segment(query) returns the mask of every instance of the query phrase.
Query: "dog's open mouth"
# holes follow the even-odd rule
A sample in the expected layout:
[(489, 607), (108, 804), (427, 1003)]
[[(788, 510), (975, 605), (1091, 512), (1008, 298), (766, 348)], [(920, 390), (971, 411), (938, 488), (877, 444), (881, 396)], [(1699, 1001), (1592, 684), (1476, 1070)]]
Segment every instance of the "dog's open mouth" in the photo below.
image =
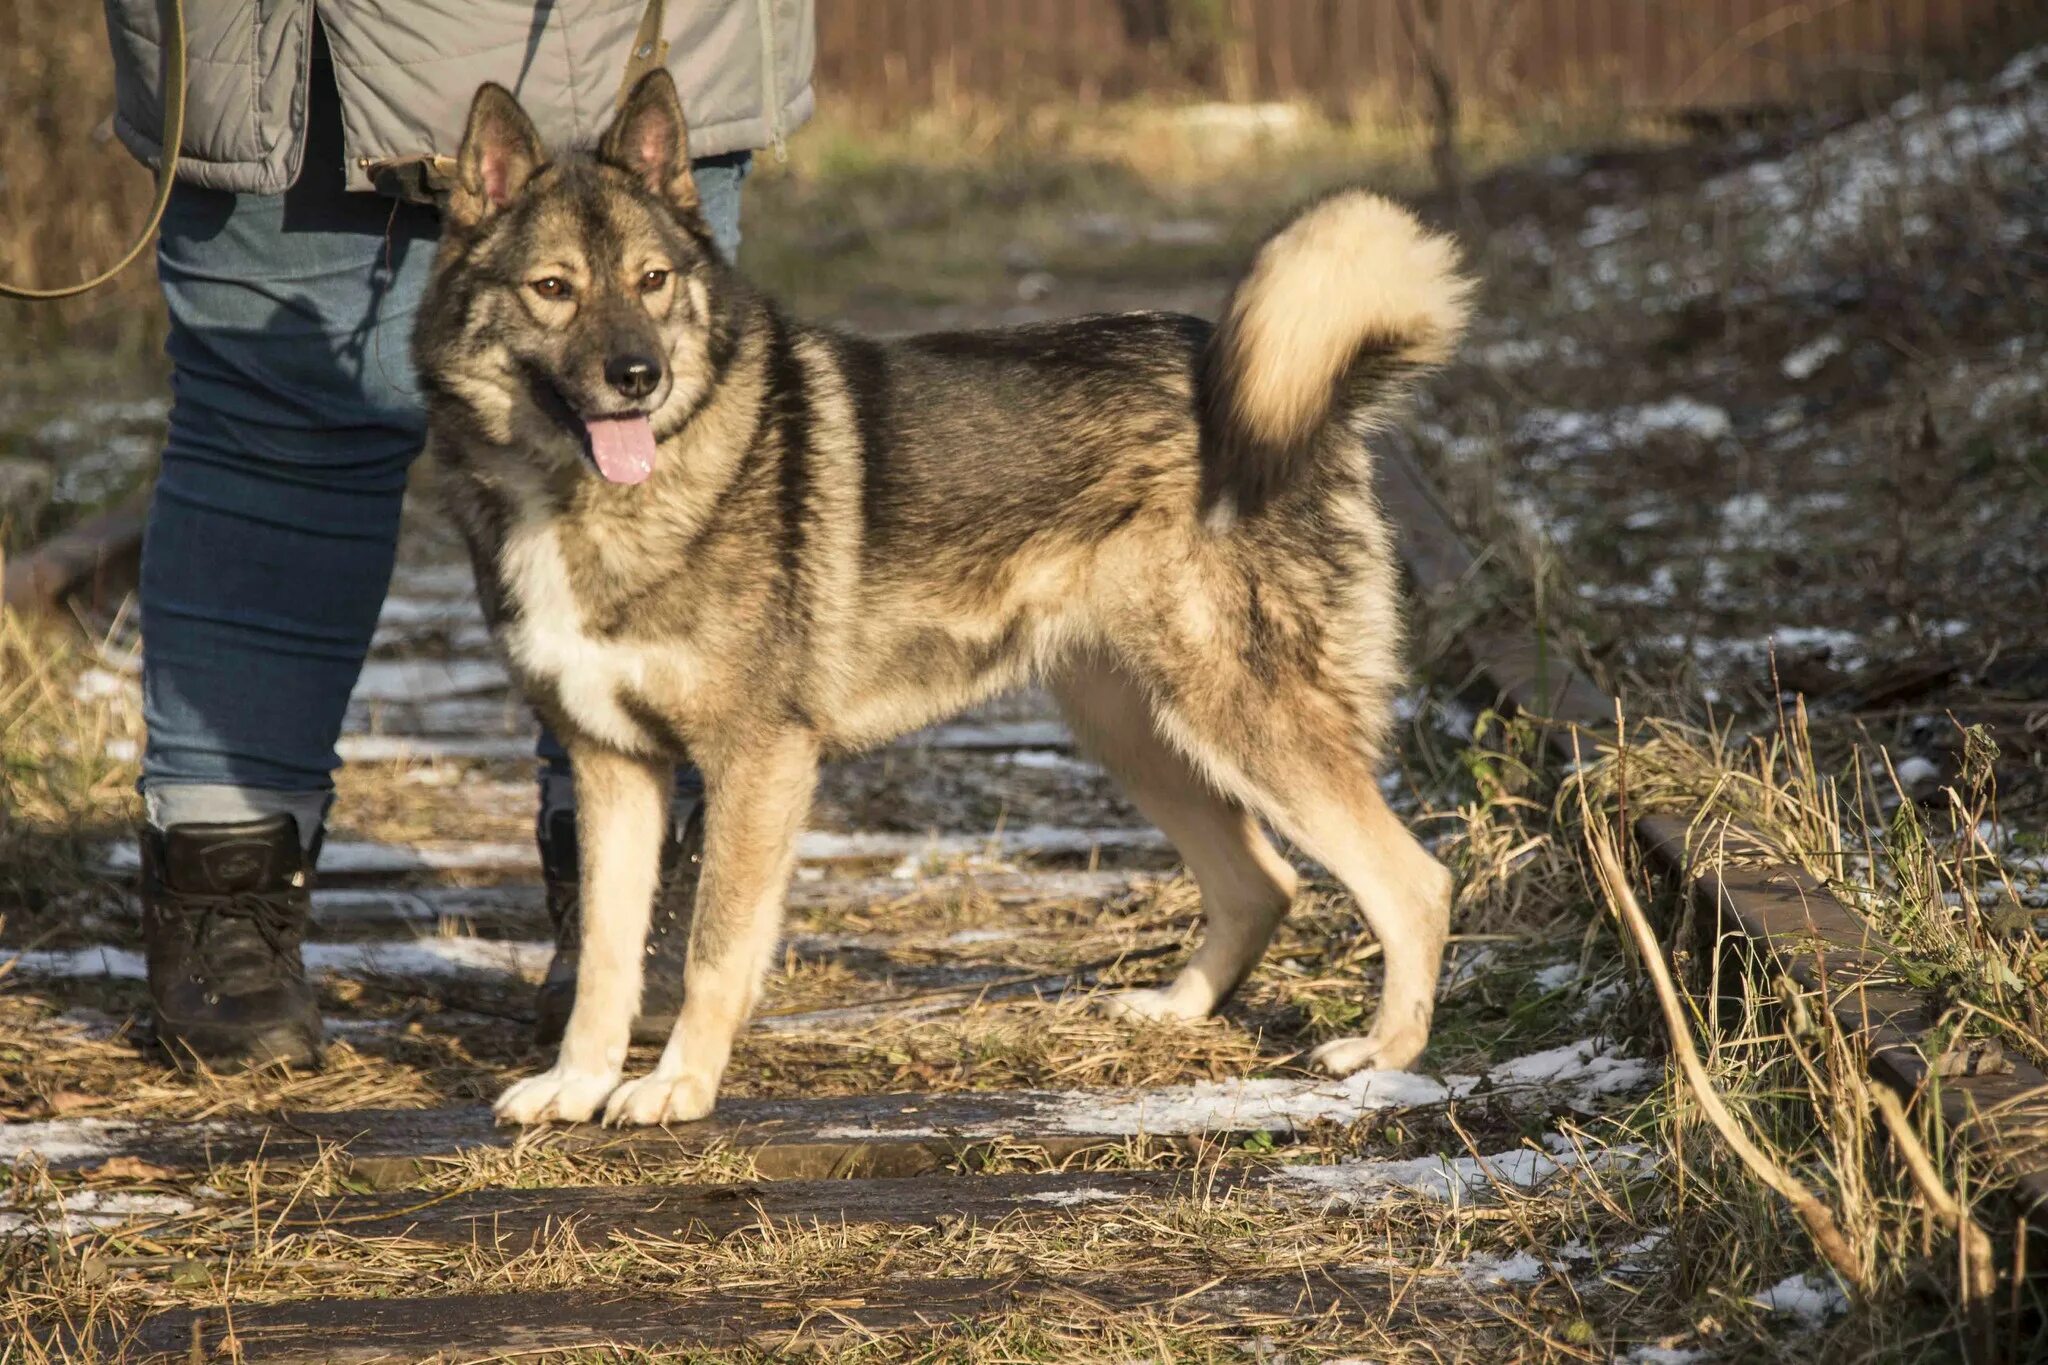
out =
[(615, 417), (582, 417), (590, 457), (603, 477), (616, 484), (633, 485), (644, 482), (652, 473), (656, 457), (656, 445), (649, 417), (644, 414)]

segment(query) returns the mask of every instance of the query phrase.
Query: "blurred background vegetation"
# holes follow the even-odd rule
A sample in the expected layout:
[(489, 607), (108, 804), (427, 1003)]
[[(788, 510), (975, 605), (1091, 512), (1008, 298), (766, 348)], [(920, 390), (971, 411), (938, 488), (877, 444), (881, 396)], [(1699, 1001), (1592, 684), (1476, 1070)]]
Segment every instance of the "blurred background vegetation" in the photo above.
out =
[[(778, 156), (761, 156), (746, 209), (746, 270), (801, 311), (876, 329), (1005, 321), (1017, 313), (1165, 304), (1198, 309), (1285, 206), (1337, 183), (1363, 181), (1427, 199), (1428, 211), (1479, 236), (1469, 181), (1496, 167), (1589, 147), (1667, 145), (1708, 125), (1881, 99), (1949, 73), (1985, 68), (2043, 8), (2004, 0), (1832, 0), (1832, 4), (1740, 0), (819, 0), (819, 117)], [(163, 410), (162, 313), (146, 263), (91, 296), (54, 305), (0, 304), (0, 458), (14, 462), (0, 485), (0, 549), (17, 549), (123, 495), (145, 475)], [(57, 0), (16, 0), (0, 9), (0, 269), (12, 280), (54, 284), (85, 277), (117, 254), (144, 217), (153, 185), (111, 133), (112, 84), (100, 9)]]

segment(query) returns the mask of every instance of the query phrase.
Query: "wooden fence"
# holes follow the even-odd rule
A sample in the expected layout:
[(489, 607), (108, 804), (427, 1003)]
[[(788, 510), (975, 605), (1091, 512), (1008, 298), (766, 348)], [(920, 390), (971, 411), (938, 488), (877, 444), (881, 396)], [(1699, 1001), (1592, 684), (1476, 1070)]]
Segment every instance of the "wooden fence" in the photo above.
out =
[(956, 97), (1037, 98), (1058, 90), (1089, 100), (1156, 91), (1230, 99), (1411, 100), (1421, 92), (1421, 53), (1431, 53), (1467, 99), (1506, 106), (1592, 100), (1647, 111), (1713, 110), (1781, 105), (1847, 89), (1893, 87), (1924, 72), (1967, 63), (2048, 8), (2025, 0), (818, 0), (820, 80), (832, 98), (899, 109), (946, 102)]

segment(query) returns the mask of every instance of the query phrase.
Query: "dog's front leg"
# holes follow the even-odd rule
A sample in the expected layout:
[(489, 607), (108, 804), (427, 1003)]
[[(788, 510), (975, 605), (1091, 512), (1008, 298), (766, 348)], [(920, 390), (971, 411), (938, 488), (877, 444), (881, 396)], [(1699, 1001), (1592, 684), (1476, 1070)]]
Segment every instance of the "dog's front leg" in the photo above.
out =
[(797, 842), (815, 786), (818, 753), (809, 735), (786, 733), (706, 758), (707, 806), (705, 861), (698, 889), (685, 974), (684, 1002), (676, 1027), (652, 1073), (618, 1087), (606, 1108), (606, 1124), (656, 1124), (697, 1119), (711, 1112), (736, 1033), (749, 1017), (779, 936), (782, 909)]
[(645, 944), (658, 872), (671, 771), (666, 765), (587, 746), (572, 746), (580, 856), (580, 949), (574, 1005), (553, 1068), (507, 1088), (494, 1105), (500, 1122), (585, 1121), (617, 1087), (628, 1051), (632, 1020), (641, 996)]

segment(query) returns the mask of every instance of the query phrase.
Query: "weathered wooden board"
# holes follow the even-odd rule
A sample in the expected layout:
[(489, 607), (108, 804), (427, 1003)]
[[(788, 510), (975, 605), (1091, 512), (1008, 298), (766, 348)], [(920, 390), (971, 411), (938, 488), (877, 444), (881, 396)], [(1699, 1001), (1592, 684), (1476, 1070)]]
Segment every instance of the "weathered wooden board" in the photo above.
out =
[(874, 1179), (766, 1180), (727, 1185), (586, 1187), (478, 1190), (427, 1201), (413, 1192), (297, 1201), (288, 1215), (267, 1223), (279, 1230), (304, 1231), (329, 1228), (357, 1237), (400, 1236), (429, 1243), (475, 1245), (507, 1254), (567, 1234), (584, 1246), (601, 1246), (613, 1236), (716, 1240), (743, 1228), (782, 1224), (799, 1226), (857, 1224), (934, 1227), (1017, 1217), (1059, 1217), (1085, 1207), (1136, 1199), (1160, 1199), (1197, 1193), (1216, 1199), (1242, 1188), (1275, 1184), (1272, 1176), (1239, 1168), (1220, 1172), (1071, 1172), (1007, 1175), (924, 1176)]
[[(774, 1178), (831, 1178), (916, 1175), (960, 1165), (974, 1166), (995, 1148), (1035, 1150), (1054, 1160), (1125, 1141), (1131, 1133), (1078, 1131), (1057, 1117), (1076, 1108), (1074, 1096), (1046, 1090), (789, 1099), (723, 1098), (712, 1117), (666, 1128), (610, 1129), (584, 1125), (525, 1130), (497, 1125), (485, 1107), (288, 1113), (271, 1120), (217, 1120), (200, 1123), (109, 1123), (86, 1129), (64, 1124), (65, 1145), (36, 1148), (31, 1132), (45, 1125), (9, 1125), (0, 1129), (1, 1156), (34, 1150), (55, 1170), (95, 1165), (111, 1156), (132, 1155), (173, 1171), (203, 1171), (214, 1165), (258, 1160), (303, 1165), (336, 1148), (357, 1177), (382, 1188), (398, 1188), (417, 1180), (437, 1162), (476, 1149), (548, 1144), (593, 1154), (686, 1156), (724, 1148), (749, 1153), (761, 1174)], [(1277, 1142), (1291, 1141), (1291, 1131), (1248, 1124), (1243, 1130), (1165, 1134), (1148, 1140), (1165, 1147), (1238, 1140), (1260, 1130)]]
[[(978, 834), (954, 832), (919, 834), (884, 831), (809, 831), (800, 837), (798, 859), (809, 864), (896, 863), (933, 857), (1068, 858), (1094, 860), (1126, 855), (1172, 854), (1171, 844), (1154, 828), (1133, 826), (1023, 827)], [(357, 885), (365, 881), (450, 874), (537, 873), (537, 855), (531, 842), (447, 842), (406, 845), (343, 840), (324, 845), (318, 871), (320, 883), (331, 886)], [(98, 866), (102, 872), (117, 875), (137, 872), (140, 859), (132, 841), (108, 846)]]
[[(974, 897), (1007, 906), (1073, 899), (1098, 899), (1120, 894), (1159, 875), (1125, 870), (1053, 870), (1032, 873), (970, 872), (915, 878), (875, 877), (823, 877), (794, 880), (787, 893), (787, 905), (799, 909), (881, 904), (912, 899), (942, 899)], [(422, 926), (458, 922), (505, 931), (537, 931), (547, 926), (542, 889), (537, 883), (479, 887), (343, 888), (317, 890), (313, 896), (313, 923), (324, 928)]]
[(1316, 1267), (1293, 1274), (1203, 1280), (1149, 1276), (900, 1280), (823, 1286), (805, 1293), (660, 1293), (576, 1290), (372, 1299), (336, 1299), (165, 1312), (146, 1319), (132, 1331), (107, 1330), (96, 1338), (103, 1353), (138, 1362), (227, 1359), (338, 1365), (611, 1348), (824, 1350), (837, 1340), (896, 1332), (930, 1335), (1024, 1309), (1075, 1320), (1149, 1313), (1180, 1321), (1255, 1321), (1273, 1315), (1379, 1321), (1393, 1312), (1384, 1272)]

